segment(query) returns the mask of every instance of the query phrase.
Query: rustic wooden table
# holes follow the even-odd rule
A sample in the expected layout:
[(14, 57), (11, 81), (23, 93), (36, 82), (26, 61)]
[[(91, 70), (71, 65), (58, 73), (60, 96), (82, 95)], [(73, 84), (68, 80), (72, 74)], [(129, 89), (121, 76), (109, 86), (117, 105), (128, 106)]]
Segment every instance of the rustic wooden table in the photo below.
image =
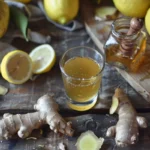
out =
[[(105, 137), (105, 141), (102, 150), (150, 150), (150, 104), (146, 101), (124, 80), (115, 69), (111, 67), (106, 65), (103, 74), (102, 81), (102, 85), (100, 91), (98, 102), (94, 108), (88, 111), (84, 112), (77, 112), (70, 109), (66, 104), (66, 98), (59, 67), (59, 62), (60, 58), (65, 51), (70, 48), (76, 46), (83, 45), (91, 47), (99, 50), (92, 41), (87, 33), (84, 28), (73, 32), (68, 32), (57, 28), (45, 20), (42, 20), (37, 23), (30, 25), (30, 28), (40, 32), (44, 34), (50, 35), (52, 39), (50, 43), (56, 51), (57, 58), (57, 62), (50, 72), (43, 74), (39, 76), (33, 81), (29, 81), (22, 85), (14, 85), (7, 82), (0, 76), (0, 83), (5, 86), (9, 88), (8, 94), (4, 96), (0, 96), (0, 113), (2, 118), (3, 113), (9, 112), (10, 113), (22, 113), (33, 112), (33, 106), (38, 98), (46, 93), (54, 93), (54, 97), (60, 108), (60, 114), (68, 119), (73, 121), (73, 127), (75, 130), (75, 135), (71, 138), (62, 136), (55, 134), (46, 126), (42, 127), (43, 133), (41, 136), (40, 130), (35, 130), (31, 136), (38, 139), (20, 139), (16, 136), (11, 140), (5, 140), (0, 142), (0, 150), (38, 150), (42, 149), (47, 150), (58, 150), (58, 143), (63, 142), (66, 146), (66, 150), (74, 150), (77, 148), (75, 146), (76, 140), (81, 133), (88, 130), (93, 130), (97, 136)], [(105, 135), (107, 128), (116, 123), (117, 121), (117, 115), (109, 115), (108, 112), (111, 101), (111, 97), (114, 92), (115, 88), (119, 86), (124, 89), (130, 98), (133, 105), (137, 111), (140, 115), (145, 116), (148, 120), (148, 129), (140, 129), (140, 135), (139, 142), (135, 145), (124, 148), (118, 148), (115, 144), (114, 138), (107, 138)], [(27, 42), (21, 39), (17, 38), (13, 40), (12, 45), (18, 48), (27, 52), (29, 52), (38, 44)], [(109, 97), (104, 98), (106, 93)]]

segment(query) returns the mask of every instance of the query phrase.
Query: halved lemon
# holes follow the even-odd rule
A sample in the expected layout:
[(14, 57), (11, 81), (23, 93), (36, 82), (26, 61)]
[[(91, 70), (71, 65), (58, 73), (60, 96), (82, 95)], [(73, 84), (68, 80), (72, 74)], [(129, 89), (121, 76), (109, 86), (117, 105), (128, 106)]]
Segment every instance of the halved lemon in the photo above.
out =
[(3, 78), (9, 82), (15, 84), (21, 84), (25, 82), (31, 77), (32, 73), (32, 61), (28, 54), (26, 52), (19, 50), (16, 50), (12, 51), (5, 55), (3, 59), (2, 58), (1, 67), (1, 73)]
[(33, 73), (35, 74), (39, 74), (44, 73), (50, 71), (53, 66), (54, 66), (56, 59), (56, 55), (54, 49), (48, 44), (45, 44), (41, 45), (32, 50), (29, 55), (30, 55), (31, 58), (33, 63)]

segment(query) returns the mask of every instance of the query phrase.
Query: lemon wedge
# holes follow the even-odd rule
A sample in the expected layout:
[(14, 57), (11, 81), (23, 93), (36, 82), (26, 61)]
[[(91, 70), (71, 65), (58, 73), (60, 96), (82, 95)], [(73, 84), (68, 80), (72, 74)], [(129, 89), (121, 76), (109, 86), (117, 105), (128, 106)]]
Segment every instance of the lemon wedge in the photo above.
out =
[(26, 52), (19, 50), (16, 50), (12, 51), (5, 55), (3, 59), (2, 58), (1, 67), (1, 74), (4, 79), (11, 83), (16, 84), (21, 84), (25, 82), (31, 77), (32, 73), (32, 61), (28, 54)]
[(33, 73), (35, 74), (39, 74), (44, 73), (50, 71), (54, 64), (55, 64), (56, 58), (55, 52), (53, 48), (49, 45), (48, 44), (44, 44), (42, 45), (41, 45), (32, 50), (29, 55), (30, 55), (31, 58), (33, 63)]

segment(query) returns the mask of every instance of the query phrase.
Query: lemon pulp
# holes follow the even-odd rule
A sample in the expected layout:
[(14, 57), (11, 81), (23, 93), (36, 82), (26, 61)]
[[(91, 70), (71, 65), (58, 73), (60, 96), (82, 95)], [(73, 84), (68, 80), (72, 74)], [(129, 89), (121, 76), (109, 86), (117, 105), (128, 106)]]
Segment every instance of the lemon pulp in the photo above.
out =
[(50, 70), (53, 66), (55, 64), (56, 58), (55, 52), (53, 48), (49, 45), (48, 44), (45, 44), (41, 45), (32, 50), (30, 54), (29, 54), (32, 60), (33, 64), (33, 73), (35, 74), (39, 74), (44, 73), (50, 71)]
[(10, 52), (6, 55), (4, 57), (1, 63), (1, 73), (4, 79), (11, 83), (16, 84), (21, 84), (25, 82), (31, 77), (32, 73), (32, 61), (28, 54), (27, 53), (20, 50), (16, 50), (11, 52)]

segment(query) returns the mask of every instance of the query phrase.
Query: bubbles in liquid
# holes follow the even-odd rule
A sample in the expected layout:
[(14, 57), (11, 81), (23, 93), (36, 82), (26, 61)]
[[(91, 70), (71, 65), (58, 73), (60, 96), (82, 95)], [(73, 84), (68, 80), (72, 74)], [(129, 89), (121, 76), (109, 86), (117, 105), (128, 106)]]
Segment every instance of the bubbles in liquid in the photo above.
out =
[(96, 95), (100, 86), (101, 79), (101, 75), (99, 75), (97, 74), (101, 71), (100, 67), (93, 59), (85, 57), (77, 57), (72, 59), (71, 59), (66, 62), (64, 68), (65, 71), (68, 76), (64, 76), (63, 79), (64, 79), (64, 83), (67, 94), (69, 97), (78, 101), (86, 101), (90, 99), (92, 97)]

